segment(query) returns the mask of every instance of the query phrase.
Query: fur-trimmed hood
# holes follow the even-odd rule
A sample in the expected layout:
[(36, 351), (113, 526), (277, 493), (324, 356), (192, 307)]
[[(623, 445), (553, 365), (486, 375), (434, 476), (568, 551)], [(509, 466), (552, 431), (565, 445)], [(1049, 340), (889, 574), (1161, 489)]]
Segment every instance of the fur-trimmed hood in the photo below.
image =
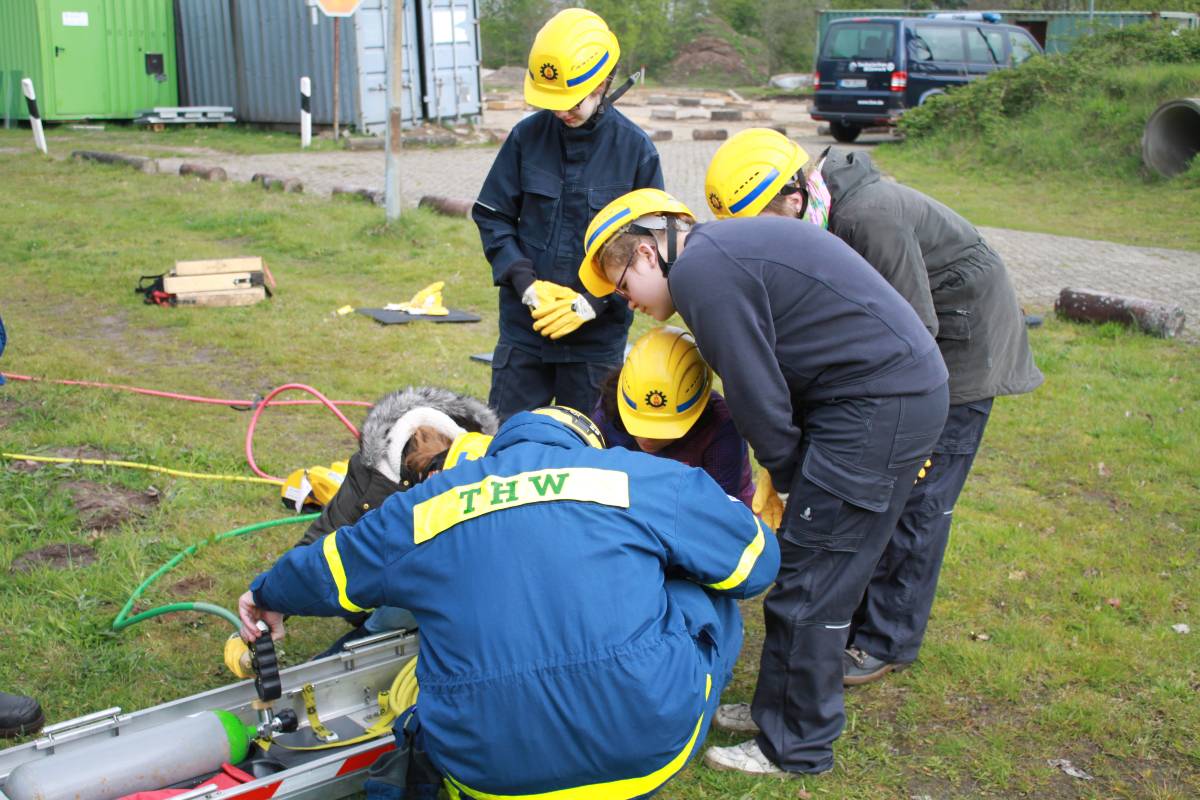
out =
[(411, 386), (388, 394), (378, 400), (367, 416), (362, 428), (360, 440), (360, 455), (365, 465), (385, 474), (393, 471), (398, 475), (398, 458), (405, 442), (393, 440), (400, 436), (406, 441), (412, 430), (406, 432), (398, 424), (407, 413), (419, 408), (431, 409), (442, 414), (463, 430), (493, 435), (497, 430), (498, 420), (494, 412), (479, 400), (443, 388), (431, 386)]

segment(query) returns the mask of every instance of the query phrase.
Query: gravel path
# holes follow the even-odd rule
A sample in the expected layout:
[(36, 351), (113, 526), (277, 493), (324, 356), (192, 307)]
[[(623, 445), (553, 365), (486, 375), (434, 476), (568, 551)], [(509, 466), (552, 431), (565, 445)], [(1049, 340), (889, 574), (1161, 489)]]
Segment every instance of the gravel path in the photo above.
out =
[[(1022, 302), (1033, 308), (1050, 308), (1063, 287), (1088, 288), (1179, 303), (1190, 319), (1191, 339), (1200, 321), (1200, 252), (1140, 247), (1077, 238), (983, 227), (985, 238), (1006, 259)], [(345, 152), (207, 157), (204, 162), (224, 166), (231, 180), (245, 181), (258, 172), (301, 178), (308, 194), (328, 195), (335, 186), (383, 190), (384, 156), (381, 152)], [(414, 204), (425, 194), (474, 197), (495, 155), (495, 147), (406, 150), (404, 154), (403, 190), (406, 204)], [(659, 144), (668, 187), (693, 209), (704, 209), (703, 178), (707, 162), (720, 142), (667, 141)], [(184, 159), (159, 158), (162, 172), (176, 172)], [(817, 139), (813, 133), (810, 147), (822, 147), (829, 141)], [(797, 136), (803, 143), (809, 136)]]

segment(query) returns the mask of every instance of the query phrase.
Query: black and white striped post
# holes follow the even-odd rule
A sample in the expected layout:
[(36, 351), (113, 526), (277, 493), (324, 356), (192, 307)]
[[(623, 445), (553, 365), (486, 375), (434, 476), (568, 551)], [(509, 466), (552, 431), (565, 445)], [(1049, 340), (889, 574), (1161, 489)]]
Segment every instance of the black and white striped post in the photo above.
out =
[(48, 154), (47, 147), (32, 80), (24, 77), (21, 82), (23, 93), (26, 99), (32, 131), (34, 136), (35, 146), (44, 154)]
[(301, 144), (302, 148), (308, 148), (311, 143), (312, 126), (311, 115), (311, 81), (309, 77), (301, 77), (300, 84), (301, 126)]

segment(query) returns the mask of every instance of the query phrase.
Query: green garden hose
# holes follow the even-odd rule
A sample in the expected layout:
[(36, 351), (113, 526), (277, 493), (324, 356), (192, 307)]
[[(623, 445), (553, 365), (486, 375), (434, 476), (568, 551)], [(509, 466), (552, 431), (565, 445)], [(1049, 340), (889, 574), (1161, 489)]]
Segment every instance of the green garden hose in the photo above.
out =
[(176, 566), (188, 556), (194, 554), (204, 546), (271, 527), (314, 520), (320, 516), (318, 512), (309, 514), (266, 521), (230, 530), (187, 547), (144, 580), (130, 596), (124, 606), (112, 622), (112, 630), (119, 631), (145, 620), (165, 614), (180, 611), (194, 611), (208, 613), (222, 617), (237, 629), (242, 627), (237, 615), (222, 607), (202, 602), (174, 603), (157, 607), (129, 617), (133, 605), (151, 584)]

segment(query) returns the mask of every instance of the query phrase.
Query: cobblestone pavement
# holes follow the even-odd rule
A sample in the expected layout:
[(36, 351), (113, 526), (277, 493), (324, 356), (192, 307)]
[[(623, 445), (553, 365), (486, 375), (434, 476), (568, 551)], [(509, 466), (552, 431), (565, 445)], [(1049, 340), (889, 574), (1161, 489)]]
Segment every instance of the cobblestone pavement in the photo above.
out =
[[(1189, 339), (1195, 339), (1200, 321), (1200, 252), (1138, 247), (1076, 238), (983, 227), (985, 238), (1006, 260), (1022, 303), (1033, 309), (1049, 310), (1062, 287), (1086, 288), (1177, 303), (1183, 307), (1190, 323), (1185, 331)], [(328, 195), (334, 187), (384, 189), (384, 155), (380, 152), (348, 152), (189, 158), (225, 167), (231, 180), (247, 181), (257, 172), (301, 178), (308, 194)], [(406, 204), (415, 204), (422, 195), (433, 194), (467, 198), (475, 196), (495, 155), (496, 147), (405, 150), (403, 157), (403, 190)], [(658, 144), (668, 188), (704, 218), (708, 216), (703, 197), (703, 179), (707, 163), (720, 142), (677, 140)], [(789, 122), (789, 133), (814, 154), (832, 143), (828, 137), (817, 137), (813, 127), (793, 129)], [(162, 172), (177, 172), (181, 159), (159, 158)], [(886, 135), (864, 136), (857, 146), (868, 146), (887, 139)]]

